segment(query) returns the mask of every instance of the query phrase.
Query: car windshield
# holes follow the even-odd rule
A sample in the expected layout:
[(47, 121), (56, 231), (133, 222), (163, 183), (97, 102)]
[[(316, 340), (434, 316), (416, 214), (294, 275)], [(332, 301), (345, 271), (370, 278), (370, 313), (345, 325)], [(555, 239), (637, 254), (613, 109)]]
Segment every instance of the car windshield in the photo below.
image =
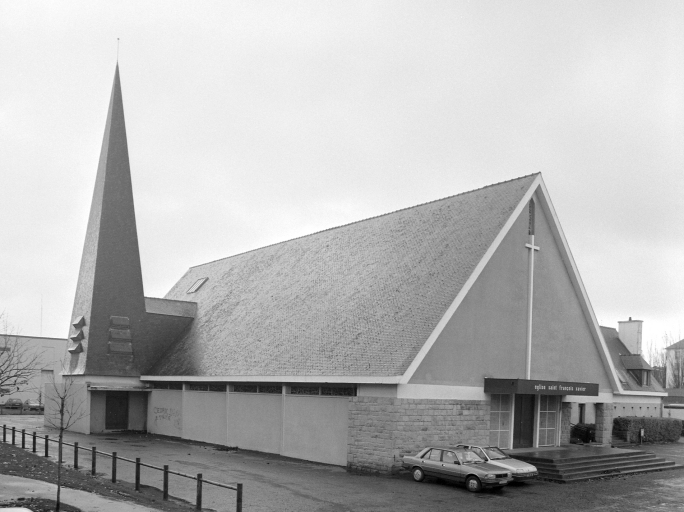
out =
[(499, 448), (495, 447), (485, 447), (483, 449), (488, 457), (492, 460), (500, 460), (509, 458), (507, 455), (502, 452)]
[(484, 462), (483, 459), (472, 450), (467, 449), (465, 450), (456, 452), (456, 454), (460, 463), (465, 464), (481, 463)]

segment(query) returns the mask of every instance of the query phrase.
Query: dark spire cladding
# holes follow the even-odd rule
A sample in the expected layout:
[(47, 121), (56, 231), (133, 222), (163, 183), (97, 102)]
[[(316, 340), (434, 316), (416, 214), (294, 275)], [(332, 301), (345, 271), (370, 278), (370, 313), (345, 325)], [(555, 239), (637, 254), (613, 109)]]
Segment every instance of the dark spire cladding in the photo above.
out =
[(134, 362), (136, 335), (141, 329), (146, 314), (131, 179), (119, 70), (117, 63), (115, 74), (81, 263), (72, 317), (70, 358), (67, 374), (134, 375), (139, 373)]

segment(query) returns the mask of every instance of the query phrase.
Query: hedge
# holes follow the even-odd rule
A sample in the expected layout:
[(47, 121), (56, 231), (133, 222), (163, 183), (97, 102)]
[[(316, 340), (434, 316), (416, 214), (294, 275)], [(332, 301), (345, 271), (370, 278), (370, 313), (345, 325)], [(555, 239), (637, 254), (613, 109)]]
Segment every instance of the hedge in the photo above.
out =
[(682, 432), (682, 420), (673, 418), (645, 417), (619, 417), (613, 419), (613, 432), (629, 442), (639, 442), (639, 435), (640, 429), (644, 428), (645, 441), (650, 442), (674, 442), (678, 441)]
[(576, 439), (585, 443), (596, 442), (595, 436), (596, 424), (576, 424), (571, 427), (571, 443), (573, 443)]

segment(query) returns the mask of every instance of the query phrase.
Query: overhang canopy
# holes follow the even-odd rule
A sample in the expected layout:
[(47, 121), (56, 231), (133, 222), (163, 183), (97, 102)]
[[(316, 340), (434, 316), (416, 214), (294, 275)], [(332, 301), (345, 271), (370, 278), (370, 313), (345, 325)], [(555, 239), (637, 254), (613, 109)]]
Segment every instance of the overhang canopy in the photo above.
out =
[(599, 392), (599, 385), (596, 383), (584, 383), (560, 381), (531, 380), (523, 379), (506, 379), (484, 378), (484, 393), (511, 394), (567, 395), (598, 396)]

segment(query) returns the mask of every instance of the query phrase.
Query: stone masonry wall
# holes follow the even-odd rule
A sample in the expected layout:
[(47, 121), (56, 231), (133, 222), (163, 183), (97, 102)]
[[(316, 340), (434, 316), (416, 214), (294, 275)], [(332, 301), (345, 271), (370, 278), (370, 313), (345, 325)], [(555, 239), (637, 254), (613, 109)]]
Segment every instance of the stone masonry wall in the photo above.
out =
[(561, 431), (560, 444), (562, 445), (570, 443), (571, 435), (571, 421), (572, 403), (568, 402), (562, 402), (561, 409)]
[(464, 442), (476, 444), (489, 444), (490, 405), (488, 401), (406, 399), (371, 397), (352, 397), (350, 401), (349, 416), (347, 469), (380, 473), (392, 473), (401, 469), (401, 455), (413, 455), (426, 446), (446, 446)]
[(612, 404), (606, 403), (596, 403), (596, 442), (610, 445), (612, 440), (613, 416), (613, 408)]

